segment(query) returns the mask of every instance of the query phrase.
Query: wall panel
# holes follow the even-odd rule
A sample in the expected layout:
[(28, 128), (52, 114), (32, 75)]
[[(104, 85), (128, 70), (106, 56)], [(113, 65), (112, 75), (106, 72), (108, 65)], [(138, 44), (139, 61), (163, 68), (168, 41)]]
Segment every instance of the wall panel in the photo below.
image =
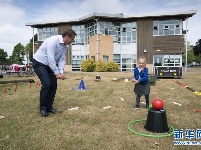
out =
[[(141, 18), (137, 20), (137, 57), (139, 58), (140, 56), (144, 56), (146, 58), (147, 62), (147, 64), (152, 64), (153, 62), (153, 19), (151, 18)], [(147, 52), (146, 53), (144, 52), (145, 48)]]

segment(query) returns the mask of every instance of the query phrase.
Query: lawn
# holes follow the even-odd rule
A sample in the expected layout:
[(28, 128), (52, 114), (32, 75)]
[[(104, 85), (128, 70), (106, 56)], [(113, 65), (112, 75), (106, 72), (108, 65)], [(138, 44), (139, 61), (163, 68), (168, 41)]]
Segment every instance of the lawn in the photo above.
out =
[[(132, 78), (134, 72), (114, 72), (116, 73), (103, 72), (99, 73), (101, 79), (100, 83), (95, 81), (96, 73), (70, 72), (65, 75), (69, 78), (66, 80), (58, 80), (58, 88), (54, 103), (54, 107), (63, 111), (61, 114), (51, 114), (47, 117), (41, 117), (39, 113), (39, 97), (40, 85), (37, 76), (30, 77), (37, 82), (33, 84), (27, 83), (18, 83), (16, 92), (15, 93), (16, 85), (7, 84), (10, 88), (4, 93), (6, 85), (0, 83), (0, 116), (6, 117), (0, 120), (0, 149), (5, 150), (57, 150), (89, 150), (93, 149), (100, 150), (146, 150), (159, 149), (168, 150), (173, 149), (177, 150), (190, 149), (200, 149), (200, 146), (179, 146), (173, 145), (174, 135), (162, 138), (158, 138), (142, 136), (130, 132), (127, 127), (128, 123), (134, 120), (147, 119), (148, 110), (144, 108), (144, 103), (138, 111), (134, 109), (135, 103), (135, 96), (133, 92), (134, 85), (130, 80), (127, 82), (123, 81), (112, 81), (113, 78)], [(158, 79), (155, 86), (151, 86), (150, 103), (156, 98), (161, 98), (164, 102), (164, 108), (167, 113), (167, 122), (176, 129), (192, 129), (196, 130), (201, 128), (201, 112), (195, 112), (196, 108), (201, 110), (201, 96), (195, 94), (191, 91), (172, 81), (177, 80), (181, 83), (186, 85), (197, 91), (201, 91), (201, 68), (188, 68), (188, 72), (183, 74), (182, 79)], [(146, 134), (157, 135), (144, 129), (145, 121), (134, 123), (130, 127), (134, 130)], [(4, 76), (0, 81), (29, 79), (29, 77), (26, 78), (14, 76), (8, 77)], [(78, 88), (82, 76), (84, 80), (84, 84), (89, 90), (71, 90)], [(183, 141), (201, 141), (200, 139), (187, 139), (184, 137)], [(176, 102), (182, 105), (181, 106), (171, 103)], [(69, 110), (69, 109), (77, 107), (80, 109)], [(145, 101), (144, 97), (141, 97), (141, 102)], [(103, 107), (112, 106), (104, 110)]]

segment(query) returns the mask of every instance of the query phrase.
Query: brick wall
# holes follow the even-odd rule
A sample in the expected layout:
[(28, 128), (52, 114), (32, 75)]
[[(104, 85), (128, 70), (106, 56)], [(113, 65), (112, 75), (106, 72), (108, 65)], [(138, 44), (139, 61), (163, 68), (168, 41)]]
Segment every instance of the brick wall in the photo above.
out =
[[(113, 61), (113, 53), (114, 49), (113, 42), (113, 38), (112, 36), (104, 35), (98, 35), (98, 53), (99, 53), (98, 55), (98, 59), (103, 60), (103, 56), (106, 55), (104, 56), (109, 56), (109, 61)], [(96, 35), (89, 37), (89, 58), (91, 58), (91, 56), (95, 56), (95, 60), (97, 56), (96, 53), (96, 37), (97, 35)]]

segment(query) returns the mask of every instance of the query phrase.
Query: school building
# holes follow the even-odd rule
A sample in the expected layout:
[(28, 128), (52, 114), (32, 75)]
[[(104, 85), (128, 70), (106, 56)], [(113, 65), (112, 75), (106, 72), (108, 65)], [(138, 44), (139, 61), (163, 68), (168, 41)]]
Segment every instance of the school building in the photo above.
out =
[(34, 41), (34, 51), (35, 53), (45, 39), (53, 35), (61, 34), (66, 28), (71, 28), (75, 31), (77, 35), (73, 43), (68, 46), (68, 50), (66, 56), (66, 64), (65, 71), (80, 71), (80, 67), (81, 61), (90, 58), (94, 58), (96, 61), (100, 59), (106, 62), (109, 61), (113, 61), (117, 63), (120, 71), (133, 71), (133, 69), (136, 65), (138, 57), (143, 56), (146, 58), (148, 67), (151, 73), (155, 73), (155, 66), (172, 67), (177, 67), (182, 68), (182, 53), (185, 52), (185, 36), (188, 30), (186, 25), (186, 29), (184, 30), (185, 25), (184, 21), (196, 14), (196, 10), (192, 10), (183, 12), (160, 14), (136, 15), (125, 15), (122, 13), (115, 14), (97, 13), (93, 13), (76, 19), (51, 22), (31, 22), (24, 24), (27, 26), (31, 26), (33, 30), (37, 29), (38, 41)]

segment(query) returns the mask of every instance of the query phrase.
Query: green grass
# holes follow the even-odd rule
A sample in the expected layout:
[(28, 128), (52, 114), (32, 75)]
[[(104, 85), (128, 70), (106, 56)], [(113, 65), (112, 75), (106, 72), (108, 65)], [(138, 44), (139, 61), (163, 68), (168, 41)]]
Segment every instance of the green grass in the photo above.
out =
[[(29, 150), (27, 149), (36, 150), (42, 149), (45, 150), (51, 149), (52, 150), (89, 150), (93, 149), (100, 150), (112, 149), (117, 150), (123, 150), (170, 149), (177, 149), (181, 150), (186, 149), (200, 149), (200, 146), (173, 146), (174, 136), (162, 138), (154, 138), (141, 136), (134, 134), (128, 130), (127, 126), (129, 122), (133, 120), (146, 119), (147, 115), (147, 111), (142, 103), (139, 110), (134, 110), (135, 100), (135, 96), (133, 92), (134, 85), (132, 82), (116, 81), (112, 81), (113, 78), (132, 78), (133, 72), (123, 73), (125, 72), (113, 73), (109, 73), (103, 72), (99, 73), (101, 77), (101, 82), (95, 82), (95, 73), (72, 72), (65, 75), (70, 79), (64, 80), (58, 80), (58, 88), (54, 104), (55, 108), (63, 110), (62, 114), (51, 114), (47, 117), (41, 117), (39, 113), (39, 94), (40, 88), (33, 84), (31, 89), (29, 83), (19, 83), (17, 93), (12, 91), (14, 87), (4, 95), (5, 85), (0, 84), (0, 116), (5, 116), (5, 119), (0, 119), (0, 149), (5, 150)], [(199, 129), (201, 125), (200, 113), (195, 112), (196, 107), (201, 110), (201, 97), (195, 94), (181, 86), (173, 82), (174, 79), (158, 79), (155, 86), (151, 86), (150, 102), (158, 97), (164, 101), (167, 114), (168, 123), (177, 129)], [(197, 91), (201, 90), (200, 82), (201, 80), (201, 68), (190, 68), (188, 72), (184, 74), (182, 79), (177, 80)], [(141, 122), (130, 125), (134, 130), (142, 133), (156, 135), (153, 133), (149, 132), (144, 129), (145, 122)], [(77, 90), (72, 90), (72, 88), (79, 87), (80, 77), (84, 77), (85, 86), (90, 89), (83, 91)], [(1, 80), (21, 80), (22, 77), (11, 76), (10, 78), (5, 77)], [(182, 104), (182, 107), (171, 103), (176, 102)], [(78, 106), (79, 110), (67, 110)], [(29, 77), (39, 82), (38, 77)], [(101, 109), (107, 106), (111, 106), (111, 109)], [(145, 102), (144, 97), (141, 97), (141, 102)], [(195, 141), (201, 141), (197, 139), (191, 139)], [(121, 98), (125, 99), (122, 102)], [(183, 139), (187, 141), (189, 139)]]

